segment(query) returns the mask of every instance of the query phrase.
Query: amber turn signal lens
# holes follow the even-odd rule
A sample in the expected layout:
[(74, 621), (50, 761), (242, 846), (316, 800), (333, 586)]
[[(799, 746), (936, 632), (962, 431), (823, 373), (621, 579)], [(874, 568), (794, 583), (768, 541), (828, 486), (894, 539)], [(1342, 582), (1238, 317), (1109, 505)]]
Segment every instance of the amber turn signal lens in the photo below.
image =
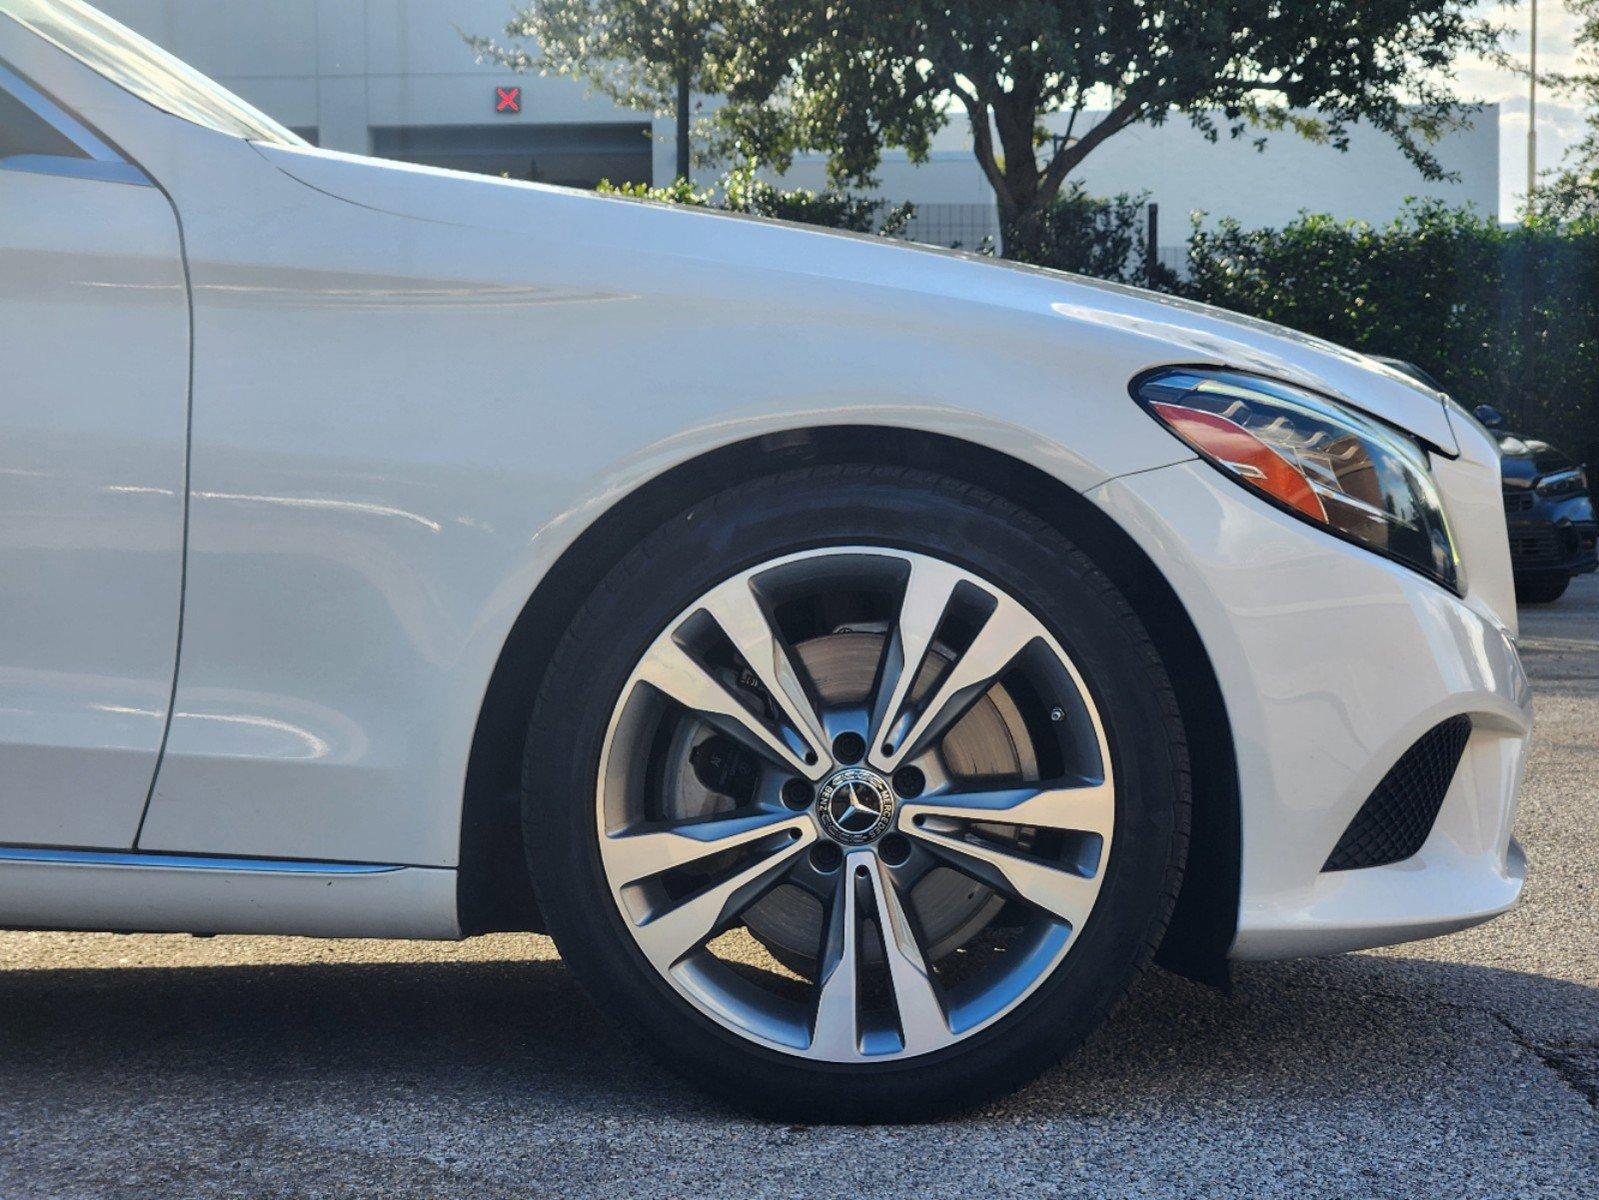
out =
[(1319, 522), (1327, 522), (1326, 510), (1303, 472), (1242, 427), (1223, 416), (1176, 404), (1156, 402), (1150, 405), (1175, 432), (1196, 449), (1234, 470), (1242, 480)]

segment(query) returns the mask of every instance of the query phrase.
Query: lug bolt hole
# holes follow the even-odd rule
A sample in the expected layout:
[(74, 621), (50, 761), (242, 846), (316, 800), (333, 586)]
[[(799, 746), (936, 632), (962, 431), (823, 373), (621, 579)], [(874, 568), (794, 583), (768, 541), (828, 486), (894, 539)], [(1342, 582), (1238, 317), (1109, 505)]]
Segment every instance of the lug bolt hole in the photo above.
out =
[(819, 842), (810, 849), (809, 856), (811, 867), (821, 873), (831, 873), (841, 867), (843, 855), (839, 847), (829, 842)]
[(926, 780), (922, 770), (912, 766), (905, 766), (896, 771), (892, 778), (893, 787), (899, 796), (907, 799), (919, 796), (926, 787)]
[(833, 753), (836, 760), (846, 765), (858, 763), (865, 754), (865, 740), (860, 734), (853, 732), (844, 732), (833, 740)]
[(890, 834), (882, 839), (879, 845), (879, 855), (886, 864), (892, 867), (900, 866), (908, 860), (911, 852), (911, 847), (908, 839), (899, 834)]
[(803, 811), (811, 806), (814, 794), (811, 786), (805, 779), (791, 778), (782, 785), (781, 795), (784, 805), (793, 811)]

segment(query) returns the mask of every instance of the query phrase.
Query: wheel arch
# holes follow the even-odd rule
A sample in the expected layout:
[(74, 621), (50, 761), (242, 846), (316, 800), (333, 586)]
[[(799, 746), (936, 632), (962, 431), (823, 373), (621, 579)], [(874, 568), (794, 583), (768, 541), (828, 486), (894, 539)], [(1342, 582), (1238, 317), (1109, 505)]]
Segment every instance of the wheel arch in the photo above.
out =
[(1190, 748), (1194, 794), (1189, 865), (1159, 959), (1174, 970), (1211, 982), (1222, 981), (1238, 915), (1241, 818), (1232, 733), (1216, 674), (1193, 623), (1164, 576), (1138, 545), (1092, 502), (1045, 472), (1009, 455), (947, 435), (880, 426), (829, 426), (756, 437), (713, 450), (665, 471), (617, 502), (574, 541), (545, 575), (517, 619), (496, 663), (481, 707), (468, 762), (462, 812), (458, 904), (464, 933), (542, 928), (523, 855), (519, 800), (519, 777), (528, 720), (545, 667), (571, 617), (610, 568), (664, 518), (732, 485), (791, 467), (854, 462), (915, 466), (979, 485), (1039, 515), (1084, 549), (1104, 569), (1138, 612), (1173, 677)]

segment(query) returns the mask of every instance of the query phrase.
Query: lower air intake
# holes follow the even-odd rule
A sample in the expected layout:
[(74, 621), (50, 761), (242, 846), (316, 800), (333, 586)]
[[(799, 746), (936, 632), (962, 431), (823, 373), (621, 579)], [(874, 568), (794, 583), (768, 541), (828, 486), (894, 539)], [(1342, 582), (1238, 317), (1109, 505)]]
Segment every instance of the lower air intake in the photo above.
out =
[(1462, 756), (1472, 727), (1469, 716), (1459, 715), (1439, 724), (1420, 737), (1387, 773), (1356, 814), (1325, 863), (1324, 872), (1374, 867), (1398, 862), (1415, 854), (1427, 839)]

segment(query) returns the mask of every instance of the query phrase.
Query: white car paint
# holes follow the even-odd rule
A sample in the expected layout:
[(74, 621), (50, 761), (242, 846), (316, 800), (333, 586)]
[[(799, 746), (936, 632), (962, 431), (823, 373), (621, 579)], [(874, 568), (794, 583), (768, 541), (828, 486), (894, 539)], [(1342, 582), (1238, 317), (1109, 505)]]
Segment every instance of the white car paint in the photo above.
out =
[[(26, 415), (97, 462), (104, 486), (166, 488), (145, 531), (144, 576), (121, 576), (91, 508), (59, 500), (59, 525), (29, 524), (49, 569), (136, 594), (142, 629), (124, 628), (102, 676), (78, 666), (72, 696), (26, 747), (22, 723), (3, 724), (5, 756), (119, 745), (111, 709), (139, 713), (114, 779), (83, 755), (52, 783), (49, 820), (73, 835), (42, 836), (31, 796), (0, 800), (0, 923), (451, 937), (466, 764), (488, 680), (519, 612), (563, 552), (618, 500), (675, 465), (755, 435), (841, 424), (898, 426), (953, 436), (1029, 462), (1100, 505), (1146, 550), (1189, 610), (1217, 670), (1238, 746), (1244, 851), (1238, 955), (1291, 955), (1417, 936), (1485, 918), (1515, 901), (1521, 869), (1507, 836), (1531, 708), (1513, 646), (1514, 604), (1491, 440), (1403, 376), (1313, 338), (1133, 290), (889, 243), (238, 139), (148, 106), (17, 23), (0, 18), (0, 61), (64, 104), (160, 187), (0, 173), (0, 215), (26, 201), (40, 225), (80, 204), (141, 205), (154, 240), (159, 196), (180, 222), (193, 348), (188, 434), (170, 406), (171, 380), (189, 369), (178, 338), (161, 368), (139, 361), (113, 330), (82, 342), (80, 411), (42, 406)], [(1203, 465), (1127, 397), (1132, 376), (1166, 362), (1232, 365), (1311, 386), (1405, 428), (1427, 443), (1463, 552), (1464, 597), (1274, 511)], [(1479, 724), (1432, 840), (1413, 861), (1329, 878), (1318, 871), (1337, 835), (1404, 745), (1440, 717), (1464, 711)], [(23, 347), (51, 337), (56, 314), (2, 282), (6, 337)], [(151, 463), (105, 461), (132, 391), (168, 406), (136, 421)], [(44, 646), (69, 666), (97, 597), (68, 593)], [(324, 869), (177, 867), (173, 856), (330, 862)], [(11, 396), (54, 396), (65, 383), (25, 355)], [(181, 651), (174, 657), (176, 576), (149, 575), (185, 544)], [(61, 846), (137, 853), (94, 862), (53, 852)], [(136, 767), (151, 767), (166, 734), (148, 810)], [(187, 523), (173, 465), (188, 460)], [(84, 288), (118, 278), (80, 268)], [(19, 233), (7, 225), (0, 246), (11, 259)], [(352, 875), (342, 863), (397, 868)], [(10, 690), (21, 707), (51, 700)], [(0, 519), (19, 519), (8, 490)]]
[[(1256, 959), (1329, 952), (1435, 935), (1485, 919), (1513, 905), (1521, 887), (1523, 864), (1510, 854), (1511, 822), (1532, 701), (1510, 632), (1470, 591), (1464, 603), (1399, 564), (1368, 554), (1351, 555), (1329, 535), (1309, 546), (1304, 524), (1264, 504), (1240, 503), (1239, 488), (1205, 464), (1189, 463), (1112, 481), (1090, 495), (1159, 561), (1206, 643), (1232, 718), (1244, 811), (1240, 921), (1233, 956)], [(1322, 872), (1329, 850), (1390, 766), (1429, 728), (1461, 711), (1472, 714), (1473, 732), (1437, 823), (1417, 855), (1400, 863), (1357, 871)]]
[(155, 188), (8, 171), (0, 179), (0, 490), (0, 752), (5, 781), (0, 793), (0, 840), (68, 845), (132, 845), (166, 725), (178, 631), (188, 374), (188, 314), (177, 226), (171, 207)]

